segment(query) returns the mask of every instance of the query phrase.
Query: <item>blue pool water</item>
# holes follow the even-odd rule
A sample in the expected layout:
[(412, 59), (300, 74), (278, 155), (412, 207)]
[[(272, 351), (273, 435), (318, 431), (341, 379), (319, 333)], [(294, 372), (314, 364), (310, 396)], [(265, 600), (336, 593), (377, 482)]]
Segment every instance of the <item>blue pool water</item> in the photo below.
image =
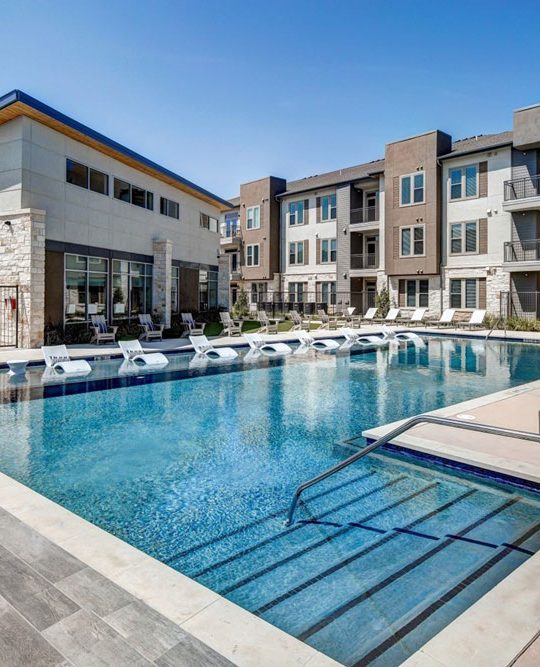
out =
[[(223, 595), (347, 665), (397, 665), (540, 547), (540, 503), (534, 494), (383, 455), (370, 456), (311, 490), (297, 512), (297, 523), (285, 529), (284, 520), (293, 489), (301, 482), (351, 453), (343, 442), (370, 427), (540, 378), (540, 346), (432, 338), (423, 351), (410, 348), (392, 356), (385, 350), (350, 356), (311, 353), (276, 365), (236, 362), (229, 372), (178, 379), (189, 366), (184, 354), (171, 361), (171, 371), (158, 382), (94, 391), (0, 404), (0, 470)], [(117, 374), (118, 362), (95, 362), (94, 376), (106, 378)]]

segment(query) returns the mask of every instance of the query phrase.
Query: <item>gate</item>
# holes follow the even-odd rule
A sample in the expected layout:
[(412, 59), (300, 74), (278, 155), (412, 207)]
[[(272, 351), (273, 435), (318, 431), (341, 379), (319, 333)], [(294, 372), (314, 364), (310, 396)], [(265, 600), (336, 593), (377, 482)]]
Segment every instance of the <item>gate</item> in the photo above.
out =
[(0, 347), (18, 347), (19, 323), (19, 290), (18, 286), (0, 286)]

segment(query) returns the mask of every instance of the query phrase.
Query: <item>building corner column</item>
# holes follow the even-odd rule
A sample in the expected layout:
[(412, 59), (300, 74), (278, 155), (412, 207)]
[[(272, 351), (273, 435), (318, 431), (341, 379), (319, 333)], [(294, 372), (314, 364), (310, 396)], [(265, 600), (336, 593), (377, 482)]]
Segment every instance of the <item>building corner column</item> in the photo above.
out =
[(153, 242), (153, 254), (154, 258), (153, 273), (153, 310), (167, 329), (171, 327), (171, 301), (172, 279), (172, 241), (168, 240), (156, 239)]

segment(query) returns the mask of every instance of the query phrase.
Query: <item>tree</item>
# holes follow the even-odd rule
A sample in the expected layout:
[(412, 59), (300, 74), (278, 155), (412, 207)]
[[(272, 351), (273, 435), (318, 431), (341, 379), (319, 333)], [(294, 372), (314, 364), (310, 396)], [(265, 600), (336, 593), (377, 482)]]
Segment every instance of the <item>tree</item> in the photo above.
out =
[(235, 317), (241, 318), (246, 317), (249, 313), (249, 303), (247, 291), (242, 287), (238, 293), (237, 300), (233, 307), (233, 313)]
[(391, 306), (391, 302), (390, 295), (388, 289), (384, 286), (376, 295), (375, 304), (378, 309), (381, 316), (385, 318)]

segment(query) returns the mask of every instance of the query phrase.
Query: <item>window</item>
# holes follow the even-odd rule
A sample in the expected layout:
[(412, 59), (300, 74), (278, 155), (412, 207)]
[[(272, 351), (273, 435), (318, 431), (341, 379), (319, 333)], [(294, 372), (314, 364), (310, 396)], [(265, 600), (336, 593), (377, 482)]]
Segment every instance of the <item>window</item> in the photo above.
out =
[(253, 266), (259, 266), (259, 244), (252, 244), (246, 246), (246, 264), (248, 267)]
[(128, 183), (118, 178), (114, 178), (114, 198), (149, 210), (153, 210), (153, 193)]
[(237, 212), (225, 214), (225, 221), (222, 227), (221, 235), (225, 238), (233, 238), (239, 235), (239, 216)]
[(473, 254), (478, 252), (478, 222), (465, 222), (463, 223), (452, 223), (450, 226), (450, 254)]
[(289, 265), (304, 265), (304, 240), (299, 242), (291, 242), (289, 245)]
[(425, 229), (423, 225), (417, 225), (419, 226), (405, 227), (401, 228), (400, 237), (400, 254), (402, 257), (415, 256), (424, 256), (424, 237)]
[(320, 299), (321, 303), (333, 305), (337, 304), (336, 303), (336, 282), (320, 282), (319, 285), (319, 291)]
[(304, 300), (304, 283), (298, 282), (293, 282), (288, 284), (288, 289), (289, 301), (295, 303), (302, 303)]
[(260, 206), (251, 207), (247, 208), (246, 217), (246, 229), (256, 229), (260, 228)]
[(177, 266), (171, 266), (171, 313), (180, 313), (179, 293), (180, 295), (180, 268)]
[(289, 202), (288, 207), (288, 217), (290, 226), (298, 225), (302, 225), (307, 221), (305, 218), (305, 201), (297, 201), (295, 202)]
[(199, 270), (199, 311), (206, 311), (218, 308), (217, 307), (217, 290), (218, 274), (216, 271), (204, 270)]
[(415, 172), (417, 173), (401, 176), (400, 179), (400, 206), (406, 206), (424, 203), (424, 172)]
[(113, 295), (113, 319), (136, 317), (140, 314), (151, 313), (152, 307), (152, 280), (153, 265), (144, 263), (119, 260), (113, 260), (113, 273), (112, 277)]
[(420, 280), (413, 279), (409, 280), (399, 280), (399, 289), (400, 297), (399, 302), (401, 307), (409, 307), (413, 308), (424, 307), (428, 307), (429, 303), (429, 281), (422, 279)]
[(212, 217), (205, 213), (200, 212), (200, 227), (207, 229), (212, 232), (218, 232), (218, 222), (217, 218)]
[(320, 263), (335, 263), (337, 258), (337, 244), (336, 239), (322, 239), (320, 247)]
[(467, 309), (473, 309), (478, 308), (478, 279), (450, 279), (450, 308)]
[(66, 159), (66, 182), (105, 195), (109, 195), (109, 179), (108, 175), (104, 173), (69, 159)]
[(322, 196), (320, 202), (321, 210), (321, 220), (324, 221), (334, 220), (337, 216), (336, 195), (335, 194), (331, 195)]
[(230, 273), (234, 273), (239, 271), (239, 268), (238, 253), (231, 253), (230, 256)]
[(263, 303), (267, 301), (267, 283), (251, 283), (251, 303)]
[(65, 254), (65, 276), (64, 285), (65, 319), (66, 323), (82, 322), (89, 321), (91, 315), (107, 315), (108, 260), (104, 258)]
[(450, 191), (450, 200), (458, 200), (468, 198), (473, 198), (477, 197), (478, 189), (478, 165), (470, 165), (463, 167), (450, 169), (449, 173)]
[(161, 214), (172, 218), (179, 219), (179, 205), (177, 202), (167, 199), (163, 197), (160, 197), (160, 212)]

